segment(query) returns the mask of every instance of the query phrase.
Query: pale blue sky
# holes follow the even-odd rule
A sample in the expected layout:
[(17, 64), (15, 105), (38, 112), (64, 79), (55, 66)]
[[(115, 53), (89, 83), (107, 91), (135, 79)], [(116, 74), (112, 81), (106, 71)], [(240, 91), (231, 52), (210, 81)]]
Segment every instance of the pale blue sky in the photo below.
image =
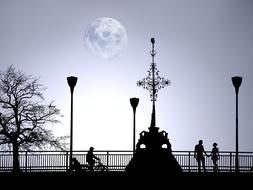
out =
[[(69, 135), (70, 91), (65, 77), (72, 75), (77, 76), (78, 80), (74, 95), (74, 150), (83, 150), (93, 146), (98, 150), (132, 150), (132, 109), (129, 102), (130, 97), (140, 97), (140, 102), (137, 108), (136, 124), (137, 136), (143, 130), (149, 129), (152, 105), (147, 91), (135, 85), (137, 81), (147, 76), (151, 60), (149, 53), (151, 47), (150, 38), (155, 36), (157, 53), (156, 60), (161, 76), (172, 81), (171, 86), (162, 89), (158, 95), (157, 108), (157, 127), (167, 131), (173, 150), (192, 150), (199, 139), (203, 139), (206, 150), (210, 150), (213, 142), (217, 142), (220, 150), (235, 151), (235, 94), (231, 79), (235, 75), (241, 75), (243, 79), (239, 96), (239, 151), (253, 151), (253, 145), (253, 110), (253, 1), (247, 0), (142, 0), (138, 1), (132, 0), (42, 0), (0, 0), (0, 69), (3, 70), (12, 64), (17, 68), (41, 78), (41, 82), (48, 88), (44, 95), (48, 101), (55, 100), (55, 104), (60, 108), (64, 117), (55, 131), (57, 135)], [(117, 19), (125, 28), (128, 39), (127, 49), (122, 52), (117, 58), (109, 61), (99, 59), (90, 54), (83, 45), (83, 36), (87, 26), (98, 17), (109, 17)]]

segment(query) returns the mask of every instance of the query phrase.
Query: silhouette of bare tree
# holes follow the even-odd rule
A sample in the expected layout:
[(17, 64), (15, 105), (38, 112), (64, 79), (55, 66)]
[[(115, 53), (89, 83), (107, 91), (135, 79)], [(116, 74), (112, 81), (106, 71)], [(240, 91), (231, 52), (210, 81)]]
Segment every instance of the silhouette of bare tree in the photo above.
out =
[(42, 92), (46, 89), (43, 85), (39, 83), (39, 79), (35, 78), (31, 75), (27, 75), (21, 71), (17, 71), (12, 65), (6, 71), (0, 73), (0, 145), (7, 145), (13, 152), (13, 171), (15, 172), (20, 171), (19, 158), (19, 150), (21, 149), (30, 150), (36, 147), (42, 149), (48, 146), (63, 149), (65, 145), (64, 141), (67, 137), (61, 137), (55, 138), (51, 130), (46, 128), (46, 124), (58, 122), (57, 116), (60, 116), (60, 110), (51, 102), (49, 105), (43, 104), (44, 97)]

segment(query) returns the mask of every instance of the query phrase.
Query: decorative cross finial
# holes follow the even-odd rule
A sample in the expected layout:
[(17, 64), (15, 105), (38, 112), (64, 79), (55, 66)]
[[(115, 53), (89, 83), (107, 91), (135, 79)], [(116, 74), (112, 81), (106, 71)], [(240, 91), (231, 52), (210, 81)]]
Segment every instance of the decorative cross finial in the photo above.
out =
[(145, 78), (137, 82), (137, 86), (141, 86), (145, 89), (149, 90), (150, 94), (151, 101), (153, 102), (153, 109), (151, 123), (151, 127), (155, 127), (155, 102), (157, 99), (157, 95), (158, 91), (166, 86), (170, 85), (170, 80), (164, 79), (165, 78), (159, 76), (159, 72), (154, 61), (154, 58), (156, 54), (156, 52), (154, 49), (155, 39), (151, 37), (152, 49), (150, 52), (151, 57), (152, 55), (152, 60), (150, 69), (146, 72), (148, 72), (148, 76)]
[(150, 69), (146, 72), (148, 72), (148, 76), (145, 78), (137, 82), (137, 86), (141, 86), (145, 89), (149, 90), (150, 94), (151, 101), (156, 101), (157, 99), (157, 94), (160, 89), (165, 87), (166, 86), (170, 85), (170, 80), (164, 79), (165, 78), (159, 76), (159, 72), (154, 61), (154, 58), (156, 54), (156, 50), (155, 52), (154, 47), (155, 39), (151, 37), (152, 49), (150, 52), (151, 57), (152, 55), (152, 61)]

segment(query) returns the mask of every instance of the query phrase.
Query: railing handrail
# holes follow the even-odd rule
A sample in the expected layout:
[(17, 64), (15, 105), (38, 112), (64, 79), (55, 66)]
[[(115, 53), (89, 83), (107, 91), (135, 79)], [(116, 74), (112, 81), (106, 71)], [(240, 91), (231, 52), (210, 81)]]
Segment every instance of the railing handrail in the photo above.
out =
[[(31, 151), (21, 150), (23, 151), (19, 151), (19, 153), (26, 152), (63, 152), (61, 153), (65, 152), (69, 152), (69, 150), (29, 150)], [(130, 150), (95, 150), (92, 152), (128, 152), (132, 153), (134, 151)], [(190, 153), (188, 152), (194, 153), (194, 150), (187, 151), (173, 150), (172, 153)], [(239, 154), (253, 154), (253, 152), (249, 151), (240, 151)], [(219, 153), (236, 153), (236, 151), (219, 151)], [(87, 152), (90, 150), (73, 150), (73, 152)], [(0, 155), (2, 153), (8, 153), (6, 152), (12, 153), (12, 151), (10, 150), (6, 151), (0, 151)], [(205, 151), (209, 153), (212, 151)]]

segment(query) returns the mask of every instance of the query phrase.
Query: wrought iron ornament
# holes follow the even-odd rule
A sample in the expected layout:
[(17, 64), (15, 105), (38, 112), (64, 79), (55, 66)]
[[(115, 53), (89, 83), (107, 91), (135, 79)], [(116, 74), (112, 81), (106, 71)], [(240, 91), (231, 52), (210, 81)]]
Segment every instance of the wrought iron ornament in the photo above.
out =
[(155, 39), (151, 37), (152, 49), (150, 52), (151, 57), (152, 55), (152, 61), (150, 69), (146, 72), (148, 72), (148, 76), (145, 78), (137, 82), (137, 86), (142, 86), (144, 89), (149, 90), (150, 94), (150, 97), (151, 101), (155, 102), (157, 99), (157, 95), (158, 91), (166, 86), (170, 85), (170, 80), (164, 79), (165, 78), (159, 76), (159, 70), (158, 70), (154, 61), (154, 58), (156, 54), (156, 50), (155, 52), (154, 47)]

